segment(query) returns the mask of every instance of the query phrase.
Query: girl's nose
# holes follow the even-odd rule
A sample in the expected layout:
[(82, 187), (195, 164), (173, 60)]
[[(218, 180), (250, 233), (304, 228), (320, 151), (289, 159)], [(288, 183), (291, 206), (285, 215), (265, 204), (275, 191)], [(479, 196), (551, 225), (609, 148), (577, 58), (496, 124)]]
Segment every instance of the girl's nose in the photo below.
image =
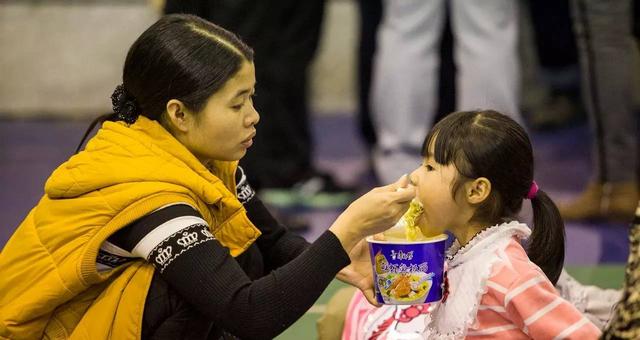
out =
[(409, 174), (408, 179), (409, 179), (409, 183), (414, 186), (417, 186), (417, 180), (418, 176), (417, 175), (417, 171), (420, 169), (418, 168)]

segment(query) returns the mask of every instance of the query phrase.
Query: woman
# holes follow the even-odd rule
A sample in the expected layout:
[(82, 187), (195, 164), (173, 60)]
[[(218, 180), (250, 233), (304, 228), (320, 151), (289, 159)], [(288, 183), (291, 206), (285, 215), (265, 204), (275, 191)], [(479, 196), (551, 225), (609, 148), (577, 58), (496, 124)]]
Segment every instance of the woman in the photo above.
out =
[(252, 50), (231, 33), (195, 16), (172, 15), (163, 17), (140, 36), (127, 53), (122, 82), (112, 96), (114, 111), (84, 149), (55, 170), (45, 185), (45, 195), (17, 229), (0, 254), (0, 337), (13, 339), (54, 338), (128, 339), (147, 338), (215, 339), (229, 334), (242, 338), (273, 338), (304, 314), (335, 276), (355, 285), (372, 298), (370, 270), (362, 260), (350, 263), (349, 252), (358, 253), (356, 245), (364, 236), (384, 230), (397, 221), (416, 192), (412, 189), (395, 191), (407, 185), (406, 177), (391, 185), (375, 189), (353, 202), (311, 246), (279, 225), (257, 199), (235, 165), (251, 145), (259, 117), (252, 104), (255, 82)]

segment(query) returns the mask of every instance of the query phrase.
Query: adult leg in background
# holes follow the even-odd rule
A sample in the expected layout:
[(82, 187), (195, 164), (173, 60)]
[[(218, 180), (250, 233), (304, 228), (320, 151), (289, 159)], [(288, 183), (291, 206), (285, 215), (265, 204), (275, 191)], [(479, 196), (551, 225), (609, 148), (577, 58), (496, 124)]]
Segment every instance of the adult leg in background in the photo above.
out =
[(401, 1), (385, 0), (383, 4), (383, 16), (378, 35), (378, 44), (374, 59), (371, 94), (371, 112), (378, 139), (378, 144), (374, 152), (374, 164), (377, 175), (383, 183), (390, 183), (421, 163), (420, 149), (424, 138), (433, 121), (436, 108), (438, 67), (439, 63), (439, 45), (445, 14), (445, 2), (441, 0), (405, 0)]
[(638, 118), (632, 107), (632, 77), (634, 44), (631, 33), (631, 0), (611, 1), (585, 0), (573, 0), (571, 3), (582, 71), (583, 97), (590, 120), (593, 138), (592, 155), (594, 172), (586, 188), (575, 201), (558, 205), (564, 219), (571, 220), (593, 218), (606, 218), (627, 221), (632, 217), (638, 197)]
[(452, 0), (451, 19), (454, 38), (454, 55), (457, 67), (457, 110), (471, 110), (480, 108), (497, 110), (522, 123), (519, 111), (519, 91), (520, 75), (518, 49), (518, 2), (509, 0), (489, 0), (485, 1), (463, 0)]

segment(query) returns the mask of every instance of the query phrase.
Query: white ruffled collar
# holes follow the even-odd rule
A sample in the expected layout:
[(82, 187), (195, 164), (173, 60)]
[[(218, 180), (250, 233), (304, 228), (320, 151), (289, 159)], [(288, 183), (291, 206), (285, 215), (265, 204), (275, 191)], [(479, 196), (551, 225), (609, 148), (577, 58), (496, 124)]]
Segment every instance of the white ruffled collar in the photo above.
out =
[(475, 321), (480, 300), (487, 290), (486, 283), (491, 274), (493, 265), (500, 260), (498, 253), (499, 250), (505, 249), (514, 236), (522, 240), (530, 236), (531, 230), (525, 224), (515, 221), (500, 224), (487, 228), (479, 233), (468, 243), (462, 248), (457, 240), (447, 252), (447, 274), (450, 293), (446, 302), (437, 304), (432, 313), (428, 315), (426, 320), (427, 328), (426, 336), (430, 339), (462, 339)]
[(488, 249), (492, 247), (492, 241), (506, 237), (510, 238), (515, 236), (522, 240), (528, 238), (532, 232), (527, 225), (516, 221), (511, 221), (485, 228), (473, 237), (467, 244), (462, 247), (456, 239), (446, 253), (449, 270), (467, 261), (468, 259), (480, 254), (485, 253)]

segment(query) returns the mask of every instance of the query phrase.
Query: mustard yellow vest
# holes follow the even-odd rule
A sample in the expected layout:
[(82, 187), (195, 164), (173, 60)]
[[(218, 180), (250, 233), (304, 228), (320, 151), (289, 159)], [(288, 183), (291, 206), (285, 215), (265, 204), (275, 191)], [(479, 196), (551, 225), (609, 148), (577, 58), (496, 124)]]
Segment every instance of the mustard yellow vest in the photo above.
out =
[(236, 199), (234, 178), (237, 162), (215, 162), (208, 170), (180, 143), (159, 124), (141, 116), (137, 122), (129, 126), (123, 123), (105, 122), (95, 137), (91, 139), (84, 151), (72, 157), (55, 170), (45, 185), (45, 194), (17, 229), (0, 254), (0, 339), (140, 339), (144, 304), (154, 268), (142, 259), (105, 273), (96, 272), (96, 256), (101, 245), (112, 233), (168, 203), (184, 202), (196, 207), (211, 227), (213, 235), (237, 257), (256, 240), (261, 233), (248, 219), (241, 203)]

